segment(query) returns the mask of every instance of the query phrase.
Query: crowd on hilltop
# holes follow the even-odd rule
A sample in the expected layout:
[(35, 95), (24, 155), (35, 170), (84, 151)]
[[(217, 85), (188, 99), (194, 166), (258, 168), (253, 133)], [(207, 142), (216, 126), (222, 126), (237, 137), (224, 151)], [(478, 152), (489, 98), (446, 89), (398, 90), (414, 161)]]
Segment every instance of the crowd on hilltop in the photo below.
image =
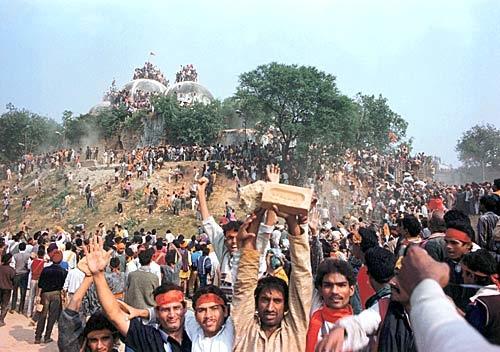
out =
[[(22, 224), (16, 233), (3, 233), (0, 237), (0, 296), (1, 300), (0, 327), (15, 314), (25, 314), (34, 328), (34, 343), (53, 343), (53, 325), (58, 324), (57, 346), (64, 351), (112, 351), (122, 344), (130, 351), (360, 351), (367, 350), (390, 351), (497, 351), (500, 344), (500, 223), (500, 178), (480, 198), (480, 218), (475, 232), (468, 215), (436, 194), (424, 201), (429, 213), (416, 215), (402, 208), (380, 221), (350, 213), (337, 219), (323, 213), (320, 190), (314, 196), (309, 210), (297, 213), (283, 211), (278, 205), (255, 210), (244, 219), (238, 221), (232, 208), (227, 202), (223, 214), (210, 214), (207, 199), (217, 180), (212, 174), (219, 159), (237, 162), (238, 148), (162, 147), (133, 150), (115, 157), (125, 165), (125, 178), (145, 178), (166, 160), (201, 160), (206, 162), (202, 170), (194, 170), (192, 193), (200, 227), (195, 233), (161, 233), (155, 229), (130, 229), (120, 223), (108, 224), (104, 221), (91, 230), (83, 224), (66, 229), (59, 226), (35, 229)], [(351, 182), (354, 172), (374, 158), (375, 152), (349, 153), (353, 169), (342, 178)], [(283, 182), (284, 178), (278, 165), (267, 165), (257, 177), (271, 183)], [(85, 159), (110, 158), (89, 147), (85, 152)], [(174, 172), (176, 180), (184, 177), (180, 168)], [(72, 156), (61, 151), (62, 163)], [(147, 183), (150, 196), (155, 188)], [(119, 183), (121, 165), (116, 170)], [(239, 178), (239, 172), (230, 175)]]
[(198, 78), (198, 74), (196, 69), (194, 68), (193, 64), (187, 64), (189, 65), (182, 66), (181, 64), (180, 69), (176, 74), (176, 83), (187, 81), (197, 82)]
[(112, 91), (108, 92), (106, 96), (106, 100), (110, 102), (112, 107), (118, 108), (119, 106), (124, 105), (129, 113), (131, 114), (139, 109), (144, 110), (147, 112), (153, 112), (154, 108), (151, 102), (151, 98), (155, 96), (159, 96), (161, 93), (145, 91), (137, 89), (132, 96), (128, 89), (123, 89), (118, 91)]
[(155, 80), (163, 84), (164, 86), (168, 86), (169, 82), (168, 81), (158, 67), (153, 64), (153, 63), (146, 61), (143, 67), (141, 68), (135, 68), (133, 78), (133, 80), (138, 79), (150, 79)]

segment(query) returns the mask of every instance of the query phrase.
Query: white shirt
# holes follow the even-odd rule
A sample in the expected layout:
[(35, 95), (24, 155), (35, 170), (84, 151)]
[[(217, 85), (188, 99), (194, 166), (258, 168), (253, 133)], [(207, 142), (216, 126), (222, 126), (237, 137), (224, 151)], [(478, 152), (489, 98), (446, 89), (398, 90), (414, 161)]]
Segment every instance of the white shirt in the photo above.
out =
[(411, 296), (411, 311), (410, 318), (418, 351), (435, 352), (447, 351), (462, 352), (476, 351), (487, 352), (500, 351), (500, 347), (491, 344), (462, 317), (458, 314), (454, 305), (446, 296), (437, 282), (431, 279), (425, 279), (416, 286)]
[(66, 277), (63, 288), (65, 290), (69, 293), (75, 293), (76, 291), (81, 285), (85, 277), (85, 273), (84, 273), (77, 268), (73, 268), (75, 269), (70, 269)]
[(231, 352), (234, 339), (234, 326), (231, 317), (227, 318), (226, 322), (215, 336), (211, 337), (206, 337), (202, 329), (196, 320), (193, 312), (188, 310), (185, 315), (185, 322), (184, 326), (185, 330), (192, 342), (192, 352)]

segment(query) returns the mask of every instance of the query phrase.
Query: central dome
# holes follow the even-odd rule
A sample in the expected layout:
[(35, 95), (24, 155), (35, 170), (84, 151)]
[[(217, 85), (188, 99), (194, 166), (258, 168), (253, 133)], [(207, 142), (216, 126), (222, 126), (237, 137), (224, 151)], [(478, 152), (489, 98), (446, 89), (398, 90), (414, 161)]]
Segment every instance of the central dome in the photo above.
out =
[(167, 91), (167, 87), (161, 83), (155, 80), (149, 79), (136, 79), (131, 81), (123, 86), (122, 90), (125, 90), (129, 92), (129, 96), (133, 101), (139, 91), (143, 92), (152, 93), (163, 94)]
[(207, 105), (211, 103), (214, 99), (214, 98), (210, 91), (199, 83), (191, 81), (183, 81), (177, 83), (170, 87), (166, 93), (167, 96), (176, 96), (179, 103), (185, 105), (189, 105), (195, 102), (202, 103)]

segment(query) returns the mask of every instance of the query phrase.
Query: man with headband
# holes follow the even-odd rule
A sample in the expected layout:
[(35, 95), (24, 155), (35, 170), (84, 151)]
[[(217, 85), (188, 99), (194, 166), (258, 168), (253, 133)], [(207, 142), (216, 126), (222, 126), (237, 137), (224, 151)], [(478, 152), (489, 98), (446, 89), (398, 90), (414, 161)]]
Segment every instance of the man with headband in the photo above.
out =
[(468, 216), (457, 210), (450, 210), (443, 216), (446, 224), (446, 228), (445, 238), (447, 257), (446, 262), (450, 269), (450, 277), (449, 284), (444, 289), (445, 294), (452, 298), (456, 306), (464, 312), (469, 302), (469, 298), (474, 294), (474, 290), (462, 287), (464, 283), (462, 275), (462, 268), (459, 263), (465, 255), (472, 251), (473, 245), (472, 239), (475, 235)]
[(227, 300), (221, 289), (213, 285), (209, 285), (199, 289), (193, 296), (193, 303), (194, 317), (197, 319), (192, 319), (192, 313), (188, 311), (185, 322), (185, 329), (192, 341), (192, 352), (198, 352), (210, 351), (227, 352), (232, 351), (234, 336), (234, 327), (232, 319), (229, 315)]
[(145, 326), (139, 318), (129, 320), (126, 313), (122, 311), (118, 302), (107, 284), (104, 274), (111, 253), (103, 251), (103, 241), (99, 236), (95, 236), (90, 245), (87, 255), (89, 269), (92, 274), (99, 300), (105, 313), (121, 335), (125, 336), (125, 343), (136, 352), (158, 352), (162, 351), (175, 352), (184, 352), (191, 351), (191, 341), (184, 329), (184, 323), (186, 311), (186, 304), (182, 288), (173, 284), (162, 285), (155, 289), (153, 293), (155, 304), (155, 312), (158, 323)]

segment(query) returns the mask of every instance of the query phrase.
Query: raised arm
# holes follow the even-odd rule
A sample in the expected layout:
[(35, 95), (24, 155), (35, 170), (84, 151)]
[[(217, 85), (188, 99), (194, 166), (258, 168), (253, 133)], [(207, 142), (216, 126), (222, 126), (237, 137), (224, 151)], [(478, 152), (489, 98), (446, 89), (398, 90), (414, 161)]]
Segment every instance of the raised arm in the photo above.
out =
[(292, 267), (289, 283), (289, 314), (285, 317), (285, 321), (292, 326), (294, 330), (299, 336), (303, 336), (303, 345), (305, 348), (305, 338), (309, 322), (309, 317), (312, 301), (313, 289), (311, 267), (309, 250), (308, 234), (307, 217), (303, 216), (297, 216), (279, 212), (278, 208), (275, 205), (274, 209), (280, 217), (284, 217), (286, 221), (289, 230), (290, 252)]
[(90, 243), (88, 251), (86, 251), (87, 261), (89, 269), (92, 274), (98, 297), (104, 311), (108, 318), (122, 335), (126, 337), (130, 326), (130, 322), (127, 318), (127, 315), (121, 310), (120, 306), (109, 287), (106, 281), (104, 273), (110, 257), (111, 255), (111, 250), (106, 253), (103, 249), (103, 241), (100, 236), (94, 236)]
[(241, 254), (236, 281), (234, 285), (233, 306), (238, 308), (233, 310), (232, 315), (235, 327), (235, 333), (236, 339), (243, 337), (245, 329), (254, 318), (255, 308), (254, 291), (257, 285), (259, 266), (259, 253), (256, 248), (256, 234), (248, 232), (250, 225), (257, 217), (254, 213), (252, 216), (248, 217), (240, 227), (238, 234), (238, 243)]
[(79, 311), (83, 298), (93, 281), (91, 277), (85, 277), (81, 285), (74, 294), (67, 307), (63, 311), (60, 316), (58, 325), (59, 329), (58, 339), (57, 343), (60, 350), (75, 352), (80, 351), (80, 337), (84, 330), (84, 326), (79, 315)]
[(198, 198), (201, 216), (203, 221), (207, 220), (210, 216), (206, 199), (206, 188), (209, 182), (209, 180), (205, 177), (203, 177), (198, 180)]

